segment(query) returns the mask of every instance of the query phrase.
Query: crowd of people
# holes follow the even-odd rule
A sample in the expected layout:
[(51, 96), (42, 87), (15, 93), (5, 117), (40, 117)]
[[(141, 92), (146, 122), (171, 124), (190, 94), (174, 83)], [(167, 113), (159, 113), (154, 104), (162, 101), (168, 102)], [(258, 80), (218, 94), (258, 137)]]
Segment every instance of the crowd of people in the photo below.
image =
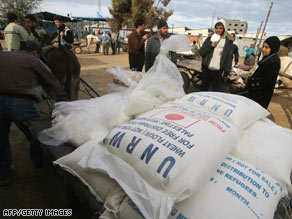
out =
[[(36, 105), (42, 98), (43, 87), (46, 91), (53, 93), (57, 101), (68, 99), (61, 85), (52, 72), (40, 58), (42, 54), (42, 47), (48, 45), (46, 31), (37, 25), (37, 21), (33, 15), (26, 15), (25, 20), (25, 27), (21, 26), (18, 22), (18, 17), (12, 13), (8, 13), (7, 18), (9, 22), (4, 31), (8, 52), (0, 52), (0, 134), (0, 185), (8, 184), (12, 175), (12, 162), (9, 139), (9, 134), (11, 122), (15, 123), (20, 130), (24, 133), (31, 143), (30, 150), (31, 159), (35, 168), (41, 168), (43, 164), (40, 144), (33, 134), (33, 129), (31, 125), (40, 119), (40, 113)], [(234, 58), (234, 66), (248, 71), (254, 66), (257, 55), (253, 44), (247, 49), (243, 64), (239, 64), (238, 48), (234, 43), (236, 34), (228, 35), (223, 22), (217, 22), (214, 27), (214, 33), (205, 40), (200, 49), (195, 41), (193, 41), (192, 48), (195, 58), (202, 58), (202, 91), (210, 91), (225, 92), (224, 85), (231, 70)], [(280, 67), (279, 55), (287, 54), (286, 49), (281, 46), (279, 38), (274, 36), (266, 39), (261, 50), (262, 59), (257, 63), (258, 67), (252, 76), (245, 80), (248, 97), (258, 103), (265, 108), (269, 106)], [(153, 66), (156, 57), (159, 53), (162, 42), (169, 37), (168, 30), (168, 23), (164, 20), (159, 20), (157, 24), (157, 34), (145, 33), (145, 20), (137, 19), (134, 25), (134, 29), (128, 37), (129, 68), (133, 71), (142, 71), (145, 64), (146, 73)], [(73, 32), (64, 22), (61, 17), (57, 16), (53, 19), (57, 29), (58, 46), (72, 50), (74, 41)], [(99, 34), (103, 55), (109, 55), (109, 47), (114, 55), (120, 53), (121, 39), (119, 33), (105, 31)], [(169, 58), (175, 62), (176, 58), (176, 53), (168, 53)], [(83, 34), (86, 38), (89, 33), (86, 28)]]
[[(234, 33), (229, 35), (223, 22), (217, 22), (214, 27), (215, 32), (204, 41), (203, 45), (199, 49), (195, 40), (192, 45), (192, 51), (195, 58), (201, 57), (202, 61), (202, 72), (201, 76), (202, 82), (201, 91), (208, 91), (227, 92), (224, 85), (230, 73), (232, 66), (247, 71), (251, 70), (256, 65), (256, 58), (262, 57), (257, 64), (258, 67), (252, 76), (244, 80), (248, 93), (248, 97), (258, 103), (264, 108), (268, 108), (280, 69), (280, 62), (279, 55), (287, 55), (286, 49), (281, 47), (279, 38), (274, 36), (266, 39), (263, 44), (263, 48), (255, 50), (253, 43), (246, 50), (246, 54), (243, 64), (239, 64), (239, 58), (238, 47), (234, 42), (236, 37)], [(144, 64), (146, 73), (150, 69), (154, 62), (155, 58), (159, 52), (161, 43), (169, 36), (167, 32), (168, 28), (167, 22), (159, 19), (157, 26), (157, 33), (149, 38), (149, 34), (143, 32), (146, 24), (141, 20), (137, 20), (135, 24), (135, 28), (130, 35), (128, 40), (129, 52), (129, 67), (134, 71), (142, 71)], [(145, 42), (147, 41), (146, 52), (145, 51)]]
[(112, 31), (105, 31), (101, 32), (99, 28), (98, 31), (97, 31), (92, 34), (85, 28), (85, 29), (82, 33), (82, 38), (86, 40), (88, 51), (90, 54), (90, 46), (92, 42), (88, 42), (88, 37), (97, 39), (95, 43), (96, 45), (94, 53), (99, 53), (100, 46), (102, 46), (102, 54), (105, 55), (109, 55), (109, 49), (111, 48), (112, 53), (111, 54), (111, 55), (120, 54), (121, 49), (123, 40), (123, 37), (120, 36), (119, 32)]

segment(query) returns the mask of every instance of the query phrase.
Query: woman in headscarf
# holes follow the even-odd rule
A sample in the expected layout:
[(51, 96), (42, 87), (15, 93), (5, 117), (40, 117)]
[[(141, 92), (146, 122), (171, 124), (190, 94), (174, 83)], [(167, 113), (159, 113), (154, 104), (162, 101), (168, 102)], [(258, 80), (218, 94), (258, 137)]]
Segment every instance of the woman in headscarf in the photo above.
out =
[(280, 60), (278, 56), (278, 53), (280, 45), (280, 41), (278, 37), (273, 36), (266, 39), (263, 45), (262, 52), (263, 56), (262, 60), (258, 62), (258, 67), (252, 76), (248, 79), (246, 87), (248, 91), (248, 97), (258, 103), (262, 106), (267, 109), (272, 97), (276, 81), (280, 68)]

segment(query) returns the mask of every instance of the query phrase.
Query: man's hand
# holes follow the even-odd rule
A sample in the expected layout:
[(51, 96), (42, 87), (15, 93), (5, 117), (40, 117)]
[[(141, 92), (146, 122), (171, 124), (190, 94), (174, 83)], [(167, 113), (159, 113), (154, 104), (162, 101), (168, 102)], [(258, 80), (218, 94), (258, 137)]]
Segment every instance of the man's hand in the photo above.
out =
[(149, 38), (149, 34), (145, 34), (143, 37), (144, 40), (147, 40)]
[(211, 46), (212, 44), (212, 47), (216, 47), (216, 46), (218, 42), (212, 42)]
[(64, 36), (64, 32), (62, 30), (60, 33), (60, 37), (63, 37)]
[(246, 78), (244, 78), (243, 81), (246, 86), (248, 82), (248, 77)]

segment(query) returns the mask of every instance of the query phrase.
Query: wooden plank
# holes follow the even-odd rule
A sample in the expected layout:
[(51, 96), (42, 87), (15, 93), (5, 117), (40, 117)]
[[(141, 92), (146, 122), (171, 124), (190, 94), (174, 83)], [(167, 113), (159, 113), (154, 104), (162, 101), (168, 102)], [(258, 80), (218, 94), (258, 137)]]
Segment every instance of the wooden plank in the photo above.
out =
[(177, 62), (177, 66), (180, 67), (188, 69), (193, 71), (202, 72), (201, 67), (201, 61), (197, 60), (178, 60)]

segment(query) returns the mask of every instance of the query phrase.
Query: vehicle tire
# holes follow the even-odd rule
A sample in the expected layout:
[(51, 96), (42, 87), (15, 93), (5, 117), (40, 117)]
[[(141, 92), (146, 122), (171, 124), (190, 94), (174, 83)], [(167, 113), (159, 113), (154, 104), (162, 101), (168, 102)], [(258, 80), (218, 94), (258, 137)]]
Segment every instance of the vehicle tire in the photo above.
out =
[(77, 54), (81, 54), (82, 52), (82, 48), (80, 47), (75, 47), (74, 49), (74, 53)]
[(188, 89), (189, 89), (190, 85), (190, 79), (187, 73), (183, 72), (180, 72), (183, 80), (184, 82), (183, 88), (185, 92), (186, 94)]

